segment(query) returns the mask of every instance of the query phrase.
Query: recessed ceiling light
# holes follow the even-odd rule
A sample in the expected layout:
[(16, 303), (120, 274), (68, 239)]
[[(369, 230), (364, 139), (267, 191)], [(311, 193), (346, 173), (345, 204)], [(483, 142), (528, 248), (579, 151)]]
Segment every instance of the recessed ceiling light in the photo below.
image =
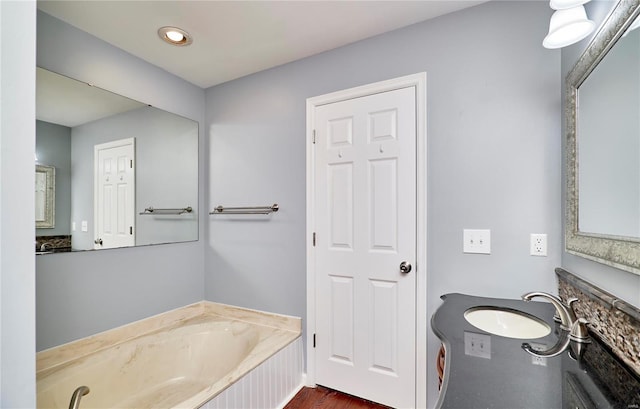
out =
[(158, 30), (158, 34), (161, 39), (170, 44), (178, 46), (185, 46), (191, 44), (193, 41), (191, 36), (185, 31), (176, 27), (166, 26), (162, 27)]

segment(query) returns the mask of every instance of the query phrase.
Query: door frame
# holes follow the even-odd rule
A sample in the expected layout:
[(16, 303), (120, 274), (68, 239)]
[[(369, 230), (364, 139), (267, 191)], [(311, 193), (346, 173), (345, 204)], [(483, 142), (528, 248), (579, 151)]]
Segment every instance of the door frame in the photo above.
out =
[(307, 386), (315, 386), (315, 348), (313, 348), (313, 340), (316, 329), (316, 320), (315, 255), (313, 243), (313, 235), (315, 223), (315, 204), (313, 199), (315, 195), (314, 174), (315, 165), (313, 128), (315, 121), (315, 109), (319, 106), (351, 99), (414, 86), (416, 90), (416, 192), (417, 226), (415, 271), (416, 275), (416, 392), (416, 407), (427, 407), (427, 330), (428, 326), (427, 305), (427, 141), (426, 118), (426, 96), (427, 76), (426, 72), (419, 73), (356, 87), (310, 98), (306, 102), (306, 213), (307, 309), (306, 340)]

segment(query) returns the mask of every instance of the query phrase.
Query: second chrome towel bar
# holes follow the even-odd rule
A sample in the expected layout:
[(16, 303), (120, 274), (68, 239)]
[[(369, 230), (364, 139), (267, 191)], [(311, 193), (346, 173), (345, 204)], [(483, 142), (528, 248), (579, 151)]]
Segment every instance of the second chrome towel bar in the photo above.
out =
[(230, 207), (218, 206), (208, 214), (269, 214), (275, 212), (279, 210), (278, 204), (274, 204), (270, 206), (241, 207)]

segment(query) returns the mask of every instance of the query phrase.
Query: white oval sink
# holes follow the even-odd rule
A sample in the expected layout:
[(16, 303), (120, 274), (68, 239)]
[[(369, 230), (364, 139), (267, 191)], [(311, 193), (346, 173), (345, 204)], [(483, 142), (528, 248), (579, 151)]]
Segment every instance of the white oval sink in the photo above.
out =
[(464, 314), (464, 318), (472, 325), (484, 331), (497, 335), (510, 338), (527, 339), (531, 339), (543, 337), (547, 335), (551, 332), (551, 327), (543, 321), (536, 317), (526, 313), (512, 309), (488, 306), (469, 308)]

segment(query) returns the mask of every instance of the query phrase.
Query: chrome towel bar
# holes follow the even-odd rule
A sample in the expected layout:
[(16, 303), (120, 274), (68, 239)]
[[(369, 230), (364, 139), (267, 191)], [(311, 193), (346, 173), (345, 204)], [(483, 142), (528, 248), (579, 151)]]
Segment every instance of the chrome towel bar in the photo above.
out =
[(230, 207), (218, 206), (208, 214), (264, 214), (264, 215), (279, 211), (278, 203), (271, 206), (266, 206), (244, 207)]
[(138, 213), (141, 215), (180, 215), (186, 213), (191, 213), (193, 209), (189, 206), (184, 208), (155, 208), (151, 206), (144, 209), (144, 212)]

